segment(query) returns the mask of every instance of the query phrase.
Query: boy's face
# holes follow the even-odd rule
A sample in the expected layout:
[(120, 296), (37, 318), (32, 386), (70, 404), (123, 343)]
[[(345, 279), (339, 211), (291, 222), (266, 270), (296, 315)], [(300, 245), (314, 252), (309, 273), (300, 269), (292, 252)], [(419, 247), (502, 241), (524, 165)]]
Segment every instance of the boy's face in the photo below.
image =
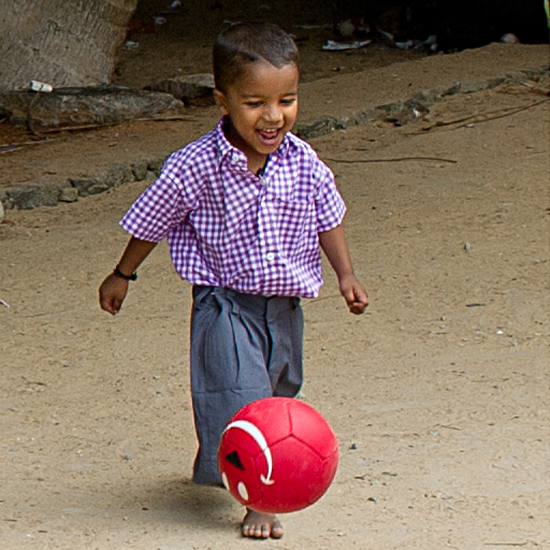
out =
[(241, 150), (247, 156), (249, 169), (255, 172), (264, 166), (267, 156), (278, 148), (287, 132), (291, 130), (297, 117), (299, 72), (295, 63), (278, 68), (266, 62), (251, 63), (245, 73), (227, 88), (225, 94), (216, 89), (215, 94), (217, 103), (224, 115), (228, 115), (231, 123), (227, 137), (231, 144)]

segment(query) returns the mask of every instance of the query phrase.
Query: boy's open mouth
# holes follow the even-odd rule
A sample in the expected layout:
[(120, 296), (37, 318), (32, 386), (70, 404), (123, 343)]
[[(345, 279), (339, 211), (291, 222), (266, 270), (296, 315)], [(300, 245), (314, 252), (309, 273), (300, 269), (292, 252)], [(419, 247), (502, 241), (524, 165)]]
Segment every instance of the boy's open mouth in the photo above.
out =
[(276, 142), (280, 134), (280, 129), (272, 129), (274, 130), (268, 129), (270, 130), (256, 130), (262, 142), (266, 144), (272, 144)]

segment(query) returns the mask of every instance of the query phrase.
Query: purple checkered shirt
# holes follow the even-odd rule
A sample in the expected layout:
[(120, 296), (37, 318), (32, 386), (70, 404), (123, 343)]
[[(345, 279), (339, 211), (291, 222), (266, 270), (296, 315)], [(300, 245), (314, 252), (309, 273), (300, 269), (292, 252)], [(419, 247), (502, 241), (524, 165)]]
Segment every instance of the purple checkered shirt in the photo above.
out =
[(216, 128), (173, 154), (166, 161), (159, 177), (134, 203), (120, 222), (121, 226), (134, 237), (145, 241), (158, 242), (167, 237), (173, 263), (180, 276), (193, 284), (224, 287), (249, 294), (309, 297), (317, 296), (323, 281), (318, 233), (332, 229), (341, 224), (346, 207), (335, 185), (333, 174), (307, 143), (290, 133), (286, 135), (280, 147), (270, 155), (264, 173), (259, 177), (248, 170), (246, 156), (230, 144), (223, 134), (223, 118)]

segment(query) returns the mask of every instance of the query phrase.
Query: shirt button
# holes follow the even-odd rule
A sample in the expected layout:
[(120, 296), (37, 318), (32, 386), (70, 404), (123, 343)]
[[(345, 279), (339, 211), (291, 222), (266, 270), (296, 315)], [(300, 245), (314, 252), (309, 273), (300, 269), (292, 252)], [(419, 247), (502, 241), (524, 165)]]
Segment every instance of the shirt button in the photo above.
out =
[(266, 260), (269, 262), (273, 262), (275, 258), (275, 254), (273, 253), (270, 253), (266, 254)]

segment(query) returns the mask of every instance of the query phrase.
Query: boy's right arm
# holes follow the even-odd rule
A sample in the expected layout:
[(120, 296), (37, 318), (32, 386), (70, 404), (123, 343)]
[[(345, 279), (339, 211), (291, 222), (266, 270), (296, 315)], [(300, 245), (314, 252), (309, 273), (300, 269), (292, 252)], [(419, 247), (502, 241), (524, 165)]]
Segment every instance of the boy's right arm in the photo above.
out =
[[(115, 271), (106, 277), (100, 286), (99, 291), (99, 297), (100, 307), (104, 310), (114, 315), (119, 312), (128, 290), (128, 280), (119, 275)], [(119, 272), (129, 276), (133, 274), (157, 244), (156, 242), (143, 241), (132, 236), (117, 266)]]

